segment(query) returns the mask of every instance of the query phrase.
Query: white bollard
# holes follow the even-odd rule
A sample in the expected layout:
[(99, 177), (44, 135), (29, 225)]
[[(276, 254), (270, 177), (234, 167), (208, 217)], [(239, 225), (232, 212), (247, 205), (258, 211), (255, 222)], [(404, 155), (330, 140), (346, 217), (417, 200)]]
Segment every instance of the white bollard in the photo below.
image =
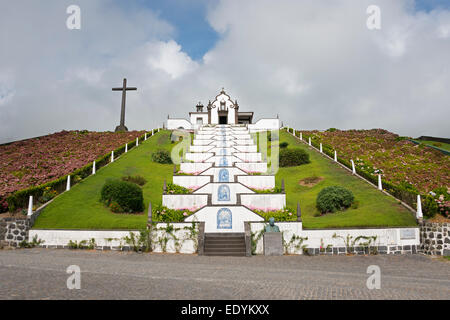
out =
[(152, 129), (151, 134), (152, 132), (152, 137), (154, 134), (154, 129)]
[(125, 153), (129, 152), (128, 151), (128, 143), (126, 143), (125, 149)]
[(145, 140), (146, 142), (147, 138), (147, 133), (145, 133), (144, 141)]
[(335, 149), (334, 154), (334, 161), (337, 162), (337, 152)]
[(67, 191), (71, 190), (70, 189), (70, 174), (67, 178), (66, 192)]
[(417, 196), (417, 207), (416, 218), (418, 219), (422, 219), (423, 217), (422, 207), (421, 202), (421, 198), (419, 194)]
[(320, 143), (320, 153), (323, 153), (322, 143)]
[(302, 132), (300, 132), (300, 140), (303, 140), (302, 136)]
[(30, 216), (33, 214), (33, 196), (30, 196), (29, 198), (29, 202), (28, 211), (27, 215)]
[(356, 174), (355, 165), (353, 160), (350, 160), (352, 165), (352, 173), (355, 174)]
[(111, 160), (110, 161), (111, 163), (114, 162), (114, 151), (112, 151), (111, 154)]
[(295, 137), (295, 129), (293, 129), (293, 134)]
[(378, 174), (378, 190), (382, 190), (382, 185), (381, 174)]
[(308, 142), (310, 147), (311, 145), (311, 137), (309, 137), (309, 141)]
[(160, 128), (158, 126), (158, 132), (160, 132)]
[(136, 138), (136, 146), (140, 145), (139, 144), (139, 140), (140, 139)]
[(93, 161), (92, 174), (94, 175), (96, 172), (96, 164), (95, 160)]

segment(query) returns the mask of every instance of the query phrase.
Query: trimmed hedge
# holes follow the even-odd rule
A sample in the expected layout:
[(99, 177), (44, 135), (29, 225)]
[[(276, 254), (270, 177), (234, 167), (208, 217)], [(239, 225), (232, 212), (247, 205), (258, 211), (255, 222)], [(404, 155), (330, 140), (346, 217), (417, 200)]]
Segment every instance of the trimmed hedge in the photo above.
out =
[(279, 163), (280, 167), (285, 167), (296, 166), (304, 164), (310, 163), (309, 155), (305, 150), (298, 148), (281, 148), (279, 154)]
[[(33, 196), (34, 200), (39, 200), (47, 187), (55, 191), (59, 194), (66, 190), (67, 179), (68, 175), (72, 176), (71, 185), (74, 185), (83, 179), (91, 175), (92, 173), (92, 168), (93, 164), (89, 163), (81, 168), (77, 169), (70, 174), (46, 183), (17, 191), (9, 195), (6, 199), (9, 211), (13, 212), (21, 208), (25, 208), (28, 206), (29, 196)], [(111, 152), (96, 159), (96, 171), (110, 162)], [(116, 158), (125, 152), (125, 145), (123, 145), (114, 150), (114, 154)], [(128, 150), (129, 150), (135, 147), (135, 139), (129, 142)], [(138, 138), (140, 143), (144, 140), (145, 134)], [(152, 136), (151, 132), (147, 132), (147, 138)], [(75, 179), (76, 175), (80, 178)]]
[(101, 190), (101, 194), (100, 201), (109, 207), (111, 206), (111, 210), (114, 212), (122, 212), (129, 213), (142, 212), (144, 208), (143, 195), (142, 189), (136, 184), (131, 182), (125, 181), (118, 179), (111, 179), (107, 180)]
[(321, 213), (326, 213), (330, 212), (333, 213), (337, 211), (344, 210), (351, 206), (354, 201), (354, 197), (353, 193), (349, 190), (340, 186), (331, 186), (325, 188), (320, 191), (317, 197), (316, 202), (316, 206)]

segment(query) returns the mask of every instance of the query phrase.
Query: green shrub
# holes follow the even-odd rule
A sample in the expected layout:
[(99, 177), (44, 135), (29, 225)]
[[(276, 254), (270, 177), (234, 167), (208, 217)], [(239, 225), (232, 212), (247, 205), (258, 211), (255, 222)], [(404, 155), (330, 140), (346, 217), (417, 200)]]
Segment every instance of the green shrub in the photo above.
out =
[(288, 148), (284, 148), (280, 150), (279, 157), (279, 163), (280, 167), (285, 167), (296, 166), (304, 164), (310, 163), (309, 154), (305, 151), (303, 149), (297, 148), (290, 149)]
[(286, 148), (288, 146), (288, 142), (284, 142), (286, 141), (282, 142), (279, 144), (280, 149), (281, 148)]
[(343, 210), (351, 206), (354, 201), (354, 197), (353, 193), (349, 190), (339, 186), (331, 186), (325, 188), (320, 191), (317, 197), (316, 201), (316, 205), (319, 211), (323, 213), (331, 212), (335, 212), (339, 210)]
[(122, 180), (125, 181), (131, 182), (136, 184), (140, 186), (143, 186), (147, 182), (145, 178), (139, 175), (134, 175), (136, 176), (126, 176), (122, 177)]
[(167, 193), (172, 194), (189, 194), (193, 192), (189, 189), (176, 184), (170, 183), (168, 183), (167, 186)]
[(171, 156), (168, 150), (162, 149), (160, 149), (152, 153), (152, 160), (157, 163), (164, 164), (172, 164), (172, 161)]
[(153, 221), (162, 222), (182, 222), (189, 216), (193, 214), (193, 212), (188, 209), (184, 209), (180, 210), (170, 209), (164, 206), (160, 205), (156, 205), (156, 206), (152, 208), (152, 213)]
[(116, 179), (112, 179), (106, 181), (101, 191), (101, 196), (100, 200), (109, 207), (114, 203), (112, 209), (119, 210), (119, 207), (122, 208), (123, 212), (129, 213), (136, 212), (142, 212), (144, 208), (143, 197), (142, 189), (137, 185), (133, 183)]

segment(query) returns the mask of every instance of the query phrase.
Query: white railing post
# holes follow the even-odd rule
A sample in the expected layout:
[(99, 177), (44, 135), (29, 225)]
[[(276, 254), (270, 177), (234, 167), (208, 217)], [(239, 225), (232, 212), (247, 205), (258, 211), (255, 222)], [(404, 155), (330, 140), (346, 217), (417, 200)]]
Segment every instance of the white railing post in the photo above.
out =
[(308, 142), (310, 147), (311, 145), (311, 137), (309, 137), (309, 141)]
[(301, 131), (300, 134), (300, 140), (303, 140), (302, 133)]
[(322, 143), (320, 143), (320, 153), (323, 153)]
[(110, 162), (114, 162), (114, 151), (112, 151), (111, 154), (111, 158)]
[(334, 161), (337, 162), (337, 152), (335, 149), (334, 154)]
[(382, 183), (381, 174), (378, 174), (378, 190), (382, 190)]
[(70, 185), (70, 180), (71, 176), (69, 175), (68, 174), (67, 180), (66, 191), (69, 191), (71, 186)]
[(125, 153), (129, 152), (128, 151), (128, 143), (126, 143), (125, 149)]
[(419, 220), (423, 219), (423, 213), (422, 211), (421, 198), (419, 193), (417, 196), (417, 207), (416, 218)]
[(33, 213), (33, 196), (30, 196), (29, 199), (29, 204), (28, 209), (27, 216), (31, 216)]
[(95, 160), (93, 161), (92, 174), (94, 175), (96, 172), (96, 161)]
[(355, 174), (356, 174), (355, 165), (353, 159), (349, 160), (351, 161), (352, 167), (352, 173)]
[(140, 145), (139, 144), (139, 140), (137, 136), (136, 141), (136, 146)]

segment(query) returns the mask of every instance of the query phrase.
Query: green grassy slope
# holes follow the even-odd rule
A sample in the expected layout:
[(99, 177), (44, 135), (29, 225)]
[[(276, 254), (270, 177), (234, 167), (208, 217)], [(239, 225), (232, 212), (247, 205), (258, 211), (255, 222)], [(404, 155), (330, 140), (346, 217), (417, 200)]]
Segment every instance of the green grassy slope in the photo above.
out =
[(101, 188), (107, 178), (120, 178), (126, 175), (142, 175), (147, 181), (143, 188), (145, 208), (148, 208), (149, 200), (154, 204), (161, 203), (163, 180), (171, 181), (173, 170), (173, 165), (164, 165), (151, 162), (151, 153), (160, 148), (171, 149), (170, 136), (170, 131), (160, 131), (136, 148), (131, 149), (128, 153), (123, 155), (113, 163), (97, 171), (96, 175), (91, 176), (77, 184), (68, 192), (61, 195), (46, 207), (36, 221), (34, 228), (63, 229), (140, 229), (146, 227), (147, 213), (139, 214), (114, 214), (99, 201)]
[[(322, 228), (372, 226), (416, 226), (414, 215), (398, 203), (395, 199), (383, 194), (375, 188), (360, 179), (355, 177), (349, 172), (332, 161), (324, 157), (317, 152), (284, 131), (280, 135), (280, 142), (287, 141), (290, 148), (297, 147), (304, 149), (310, 154), (310, 164), (287, 168), (280, 168), (276, 176), (277, 180), (277, 185), (281, 186), (281, 179), (284, 177), (287, 197), (287, 205), (292, 208), (296, 208), (296, 202), (300, 201), (303, 220), (305, 228)], [(330, 185), (341, 185), (351, 190), (359, 202), (359, 208), (316, 217), (314, 216), (318, 211), (315, 206), (316, 197), (320, 190)], [(322, 181), (312, 187), (298, 185), (300, 180), (313, 176), (323, 177)]]

